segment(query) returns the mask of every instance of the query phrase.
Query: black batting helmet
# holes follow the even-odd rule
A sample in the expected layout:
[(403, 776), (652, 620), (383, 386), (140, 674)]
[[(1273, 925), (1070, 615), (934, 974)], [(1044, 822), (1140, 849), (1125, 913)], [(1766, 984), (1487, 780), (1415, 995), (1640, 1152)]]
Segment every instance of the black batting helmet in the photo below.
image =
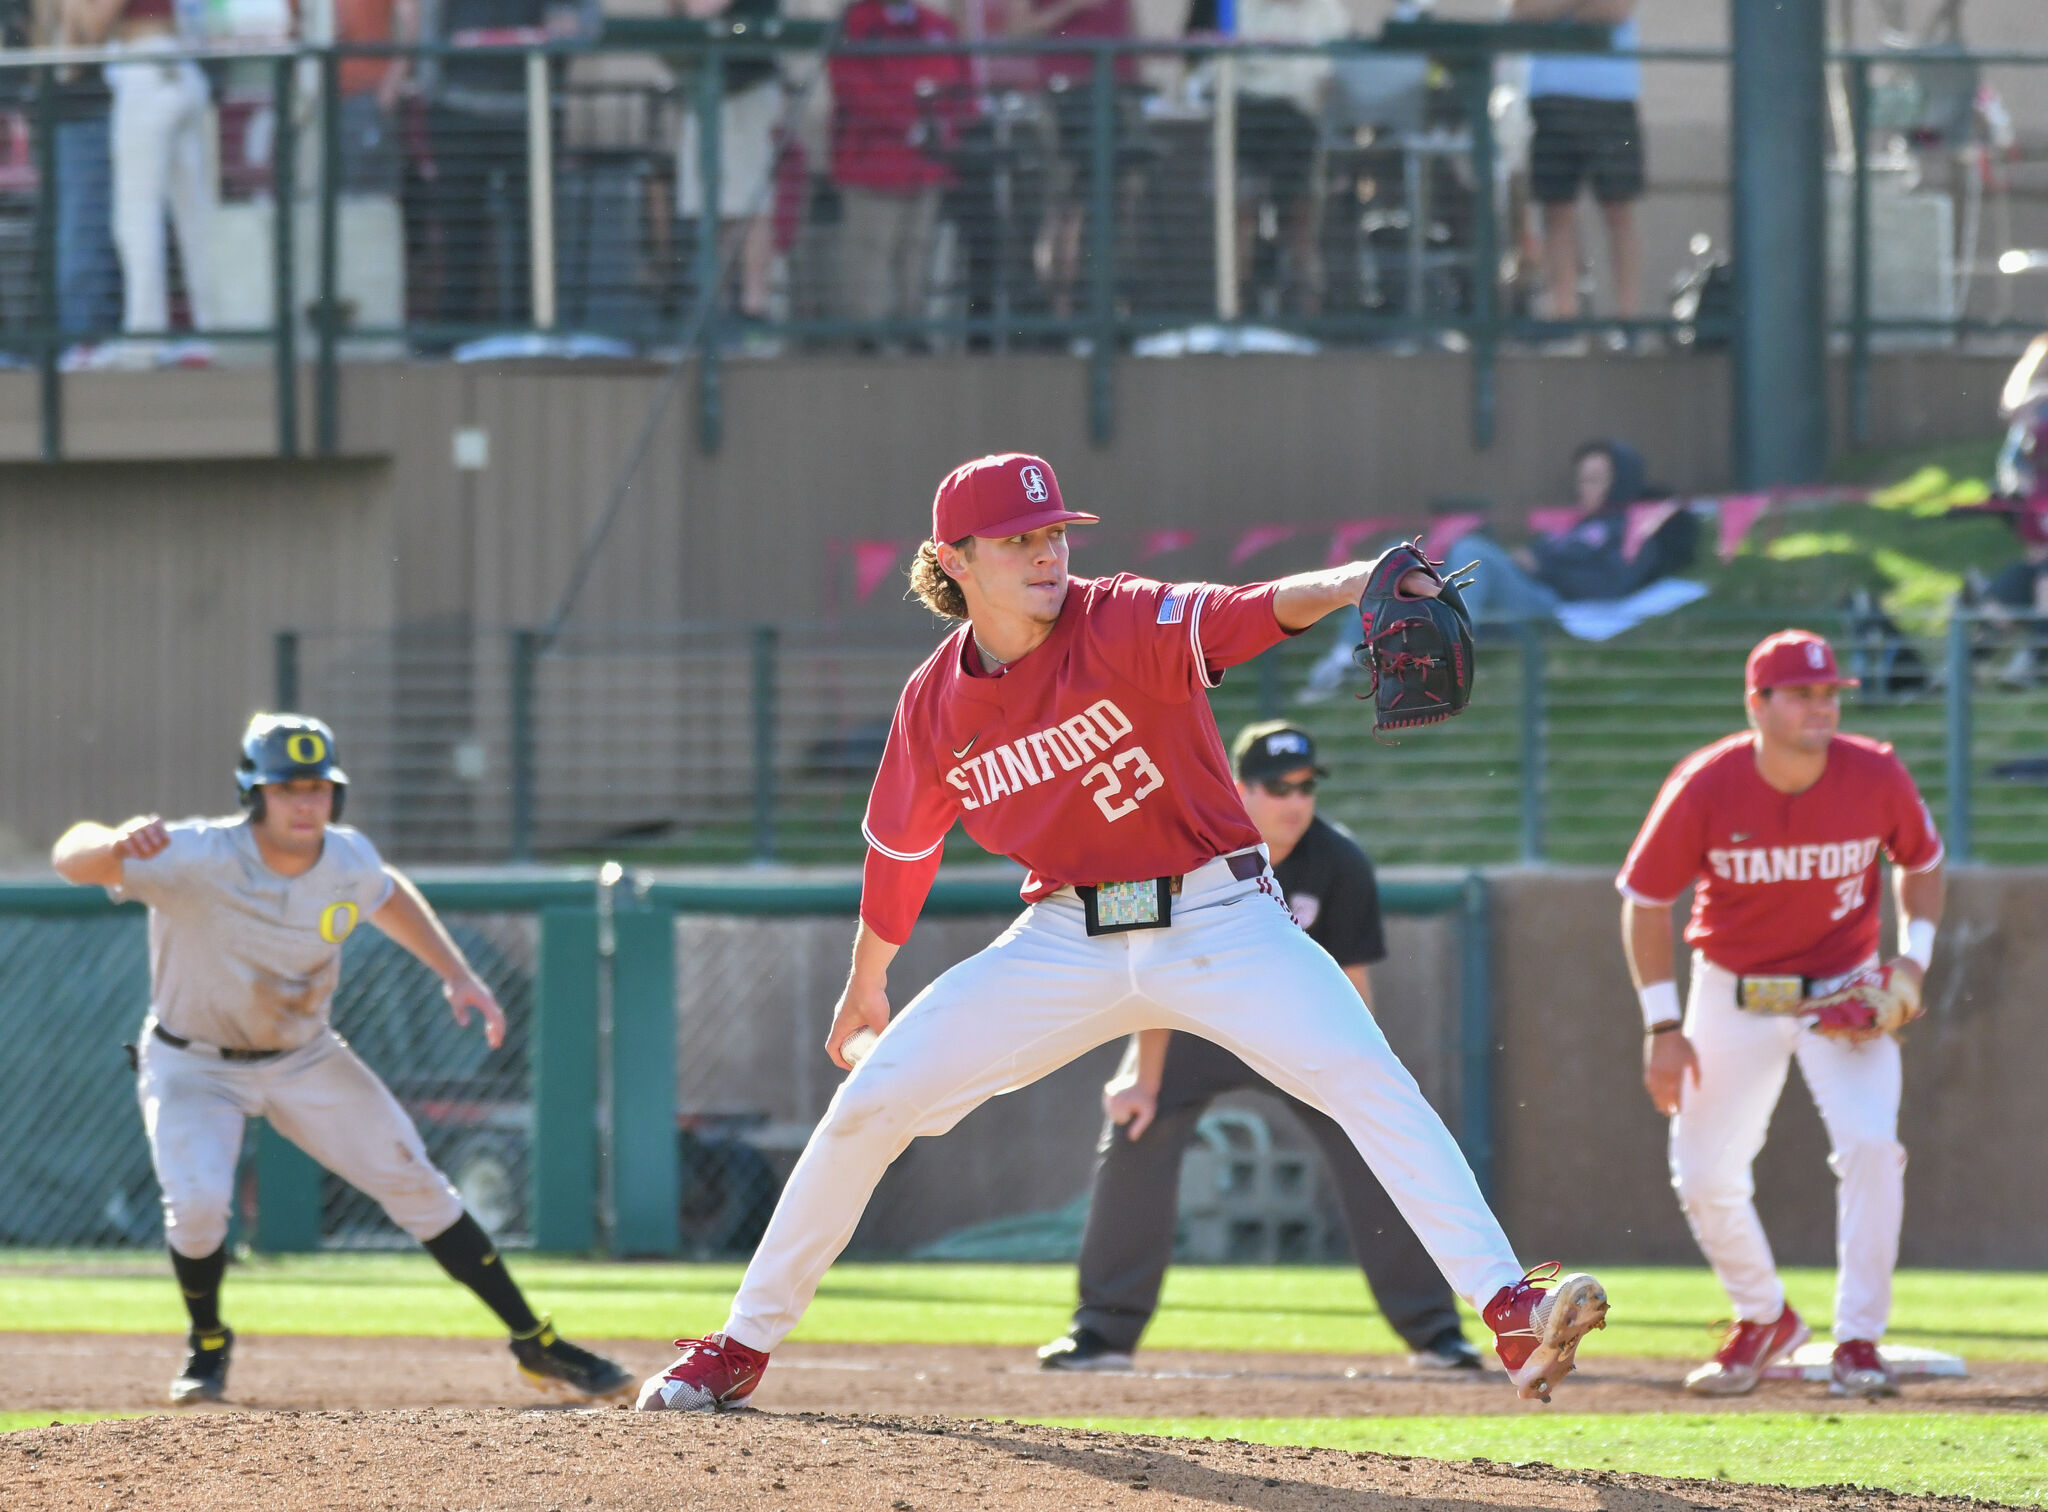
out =
[(263, 816), (261, 787), (303, 779), (325, 779), (333, 784), (332, 819), (340, 820), (348, 779), (339, 764), (334, 732), (321, 720), (295, 714), (259, 713), (252, 718), (242, 739), (236, 779), (242, 803), (259, 821)]

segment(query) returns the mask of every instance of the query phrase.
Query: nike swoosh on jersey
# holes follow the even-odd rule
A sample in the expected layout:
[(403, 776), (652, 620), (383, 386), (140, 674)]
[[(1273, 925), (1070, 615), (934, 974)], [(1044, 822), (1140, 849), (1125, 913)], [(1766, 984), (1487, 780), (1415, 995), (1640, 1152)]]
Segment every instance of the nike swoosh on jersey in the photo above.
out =
[(1730, 843), (1735, 844), (1739, 844), (1747, 841), (1751, 837), (1751, 832), (1732, 832), (1730, 836)]
[(969, 751), (973, 748), (979, 738), (978, 731), (965, 745), (952, 751), (952, 755), (957, 759), (964, 758)]

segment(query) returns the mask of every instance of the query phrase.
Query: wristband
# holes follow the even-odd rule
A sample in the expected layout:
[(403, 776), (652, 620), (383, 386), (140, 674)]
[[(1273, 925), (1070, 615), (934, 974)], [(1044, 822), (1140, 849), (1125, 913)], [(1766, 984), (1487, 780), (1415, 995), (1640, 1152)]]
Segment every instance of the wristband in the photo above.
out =
[(1669, 1020), (1650, 1027), (1646, 1031), (1647, 1035), (1653, 1037), (1666, 1033), (1679, 1031), (1682, 1027), (1682, 1020)]
[(1666, 980), (1639, 988), (1638, 993), (1645, 1026), (1651, 1030), (1664, 1023), (1675, 1024), (1682, 1020), (1683, 1014), (1674, 981)]
[(1924, 919), (1911, 919), (1901, 931), (1901, 956), (1912, 960), (1924, 970), (1930, 965), (1936, 935), (1936, 925), (1931, 921)]

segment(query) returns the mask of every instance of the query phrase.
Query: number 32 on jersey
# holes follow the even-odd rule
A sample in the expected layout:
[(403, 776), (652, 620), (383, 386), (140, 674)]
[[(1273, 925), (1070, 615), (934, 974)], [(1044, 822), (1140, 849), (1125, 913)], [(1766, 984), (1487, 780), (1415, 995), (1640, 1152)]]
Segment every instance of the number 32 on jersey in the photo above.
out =
[[(1114, 822), (1136, 811), (1141, 801), (1165, 785), (1164, 778), (1143, 747), (1133, 747), (1106, 761), (1097, 762), (1083, 774), (1083, 786), (1091, 788), (1094, 801), (1109, 822)], [(1125, 789), (1127, 779), (1132, 785), (1127, 795)]]

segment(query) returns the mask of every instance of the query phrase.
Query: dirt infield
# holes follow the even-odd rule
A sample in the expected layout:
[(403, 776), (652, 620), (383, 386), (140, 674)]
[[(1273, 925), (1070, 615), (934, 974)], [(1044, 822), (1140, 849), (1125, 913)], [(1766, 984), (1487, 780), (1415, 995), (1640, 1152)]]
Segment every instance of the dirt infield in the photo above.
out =
[[(1419, 1372), (1397, 1357), (1147, 1352), (1133, 1373), (1074, 1375), (1039, 1370), (1030, 1350), (1018, 1348), (790, 1344), (779, 1350), (755, 1401), (766, 1410), (987, 1417), (1490, 1414), (1552, 1411), (1843, 1410), (1845, 1405), (1814, 1384), (1767, 1382), (1750, 1396), (1719, 1404), (1686, 1395), (1679, 1387), (1686, 1361), (1606, 1358), (1590, 1351), (1550, 1407), (1518, 1401), (1499, 1372), (1456, 1376)], [(245, 1337), (238, 1340), (230, 1380), (230, 1405), (241, 1409), (314, 1411), (530, 1406), (542, 1399), (519, 1378), (501, 1341), (476, 1339)], [(0, 1381), (0, 1411), (157, 1410), (183, 1356), (183, 1339), (171, 1335), (8, 1334), (9, 1370)], [(2048, 1362), (1977, 1365), (1971, 1377), (1912, 1383), (1897, 1401), (1854, 1410), (2048, 1411)], [(674, 1356), (663, 1341), (592, 1341), (640, 1375), (651, 1374)]]
[(1269, 1512), (1455, 1512), (1486, 1507), (1541, 1512), (1848, 1512), (1852, 1509), (1985, 1505), (1838, 1488), (1795, 1490), (1474, 1462), (1449, 1463), (1334, 1451), (1105, 1435), (954, 1418), (751, 1413), (722, 1416), (444, 1409), (371, 1413), (197, 1414), (25, 1431), (0, 1438), (0, 1481), (11, 1505), (63, 1512), (199, 1506), (214, 1512), (328, 1508), (455, 1509), (773, 1509), (777, 1512), (1066, 1512), (1079, 1508), (1243, 1508)]

